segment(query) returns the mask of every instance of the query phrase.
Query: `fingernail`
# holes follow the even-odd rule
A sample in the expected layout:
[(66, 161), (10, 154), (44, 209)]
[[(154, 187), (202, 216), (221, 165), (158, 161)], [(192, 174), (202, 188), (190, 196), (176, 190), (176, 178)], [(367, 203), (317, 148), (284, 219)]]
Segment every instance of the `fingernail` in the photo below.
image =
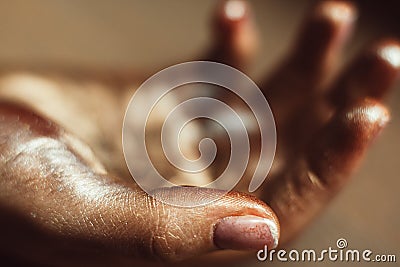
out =
[(261, 249), (266, 245), (270, 248), (275, 248), (278, 244), (279, 233), (278, 228), (275, 222), (269, 219), (251, 215), (244, 216), (234, 216), (223, 218), (216, 224), (214, 232), (214, 242), (216, 246), (222, 249), (249, 250), (254, 250)]

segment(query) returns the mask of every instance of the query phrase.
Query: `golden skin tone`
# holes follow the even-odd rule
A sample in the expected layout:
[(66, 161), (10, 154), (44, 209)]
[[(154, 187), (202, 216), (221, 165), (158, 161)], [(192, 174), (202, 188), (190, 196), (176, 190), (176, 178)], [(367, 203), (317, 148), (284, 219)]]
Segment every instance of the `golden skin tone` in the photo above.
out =
[[(274, 73), (259, 83), (273, 110), (277, 126), (278, 144), (275, 162), (268, 179), (256, 194), (257, 198), (242, 193), (232, 192), (211, 205), (192, 209), (185, 209), (167, 206), (149, 197), (135, 185), (126, 168), (122, 153), (120, 135), (124, 109), (132, 93), (128, 88), (135, 88), (148, 76), (125, 72), (54, 69), (26, 70), (17, 68), (4, 70), (0, 77), (0, 160), (0, 204), (2, 237), (1, 250), (10, 260), (26, 263), (68, 266), (76, 262), (98, 265), (145, 263), (152, 259), (171, 261), (186, 259), (222, 248), (242, 249), (255, 248), (251, 243), (243, 244), (236, 240), (230, 245), (216, 241), (215, 230), (222, 219), (234, 216), (253, 216), (273, 222), (280, 231), (279, 244), (283, 245), (292, 238), (318, 213), (349, 179), (371, 142), (389, 120), (389, 114), (381, 101), (398, 74), (400, 51), (397, 41), (387, 40), (374, 44), (358, 55), (330, 86), (323, 86), (340, 53), (354, 21), (355, 8), (343, 2), (322, 2), (311, 10), (291, 51)], [(217, 9), (214, 21), (216, 42), (202, 59), (219, 61), (245, 70), (257, 48), (257, 33), (249, 7), (242, 2), (230, 9), (231, 2), (223, 2)], [(184, 188), (165, 192), (190, 201), (211, 191), (195, 188)], [(241, 106), (232, 96), (220, 96), (226, 103)], [(237, 189), (245, 189), (249, 178), (247, 173)], [(251, 136), (252, 147), (257, 147), (256, 131)], [(223, 166), (223, 157), (220, 165), (215, 165), (215, 173)], [(208, 126), (199, 124), (199, 131)]]

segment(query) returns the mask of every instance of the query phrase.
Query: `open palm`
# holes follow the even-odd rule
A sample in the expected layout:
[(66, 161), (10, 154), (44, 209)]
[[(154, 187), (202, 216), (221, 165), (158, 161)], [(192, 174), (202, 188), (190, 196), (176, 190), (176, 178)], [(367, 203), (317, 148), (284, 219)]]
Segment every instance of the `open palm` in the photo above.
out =
[[(394, 41), (380, 42), (359, 55), (336, 79), (332, 80), (332, 72), (354, 21), (354, 7), (346, 3), (325, 1), (317, 5), (308, 16), (292, 50), (271, 76), (260, 83), (260, 87), (271, 106), (276, 122), (278, 139), (276, 157), (267, 180), (255, 194), (259, 199), (243, 193), (231, 192), (210, 205), (187, 209), (169, 206), (150, 197), (133, 183), (124, 161), (121, 144), (121, 131), (124, 112), (132, 92), (147, 76), (134, 76), (130, 71), (118, 73), (60, 69), (26, 71), (18, 69), (3, 72), (0, 79), (0, 160), (0, 213), (5, 219), (0, 228), (3, 238), (0, 249), (17, 261), (65, 265), (84, 261), (95, 264), (114, 264), (116, 260), (122, 265), (145, 259), (180, 260), (219, 249), (259, 249), (265, 244), (271, 246), (288, 241), (331, 199), (349, 177), (371, 142), (389, 120), (389, 113), (380, 102), (397, 75), (400, 65), (400, 46)], [(229, 1), (218, 7), (215, 19), (216, 41), (209, 52), (200, 58), (224, 63), (245, 70), (257, 47), (257, 35), (250, 8), (241, 1)], [(212, 190), (189, 187), (170, 189), (163, 192), (185, 201), (195, 203), (196, 199), (213, 194)], [(245, 191), (258, 156), (258, 131), (250, 132), (252, 154), (245, 176), (237, 186), (237, 191)], [(218, 156), (209, 174), (218, 174), (224, 168), (227, 158)], [(218, 95), (221, 99), (233, 106), (241, 106), (232, 96)], [(215, 138), (222, 146), (227, 145), (224, 135), (214, 130)], [(192, 130), (201, 132), (210, 129), (208, 123), (200, 123)], [(165, 173), (174, 179), (174, 174), (165, 166)], [(159, 131), (160, 124), (154, 128), (154, 135)], [(159, 156), (160, 147), (152, 152)], [(22, 253), (20, 248), (22, 242), (26, 248)], [(160, 141), (154, 138), (154, 145)]]

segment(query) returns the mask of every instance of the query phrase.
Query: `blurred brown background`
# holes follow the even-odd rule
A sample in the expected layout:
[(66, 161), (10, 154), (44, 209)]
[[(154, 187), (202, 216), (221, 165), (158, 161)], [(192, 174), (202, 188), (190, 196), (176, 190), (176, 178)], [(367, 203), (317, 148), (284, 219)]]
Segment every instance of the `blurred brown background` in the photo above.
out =
[[(198, 1), (130, 1), (126, 0), (110, 1), (70, 1), (66, 0), (10, 1), (0, 0), (0, 67), (11, 65), (38, 65), (79, 66), (101, 68), (132, 68), (140, 70), (158, 70), (173, 63), (190, 60), (210, 43), (209, 19), (216, 4), (214, 0)], [(399, 174), (400, 170), (400, 85), (396, 88), (387, 100), (392, 112), (392, 121), (379, 140), (375, 143), (358, 173), (342, 193), (308, 229), (291, 244), (292, 248), (322, 250), (331, 246), (335, 248), (336, 240), (341, 237), (347, 239), (350, 248), (371, 249), (374, 253), (395, 254), (400, 262), (400, 216), (399, 212), (400, 196), (399, 190), (400, 184)], [(297, 1), (252, 1), (262, 39), (261, 52), (249, 74), (256, 79), (263, 74), (268, 73), (288, 49), (302, 18), (307, 10), (314, 1)], [(359, 1), (358, 5), (360, 9), (358, 25), (354, 37), (347, 47), (344, 61), (348, 60), (360, 48), (378, 38), (388, 36), (396, 36), (400, 38), (400, 5), (395, 1)], [(245, 265), (260, 266), (265, 265), (282, 266), (286, 263), (259, 263), (255, 258)], [(346, 264), (326, 261), (315, 265), (334, 266), (341, 266)], [(311, 263), (294, 263), (298, 266), (309, 266)], [(382, 266), (398, 266), (395, 264), (381, 263)]]

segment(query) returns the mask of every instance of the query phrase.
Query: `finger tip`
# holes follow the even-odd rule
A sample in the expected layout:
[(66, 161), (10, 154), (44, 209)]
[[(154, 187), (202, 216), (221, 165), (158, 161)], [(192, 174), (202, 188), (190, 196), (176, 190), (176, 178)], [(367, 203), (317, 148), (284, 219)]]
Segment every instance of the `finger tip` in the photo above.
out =
[(250, 5), (246, 2), (242, 0), (229, 0), (227, 1), (223, 1), (217, 8), (216, 12), (214, 16), (214, 23), (216, 30), (219, 34), (230, 35), (234, 36), (244, 31), (255, 30), (255, 26), (252, 11)]
[(349, 24), (355, 21), (358, 17), (357, 10), (354, 4), (350, 3), (346, 1), (322, 1), (316, 6), (315, 13), (316, 17), (324, 18), (334, 23), (339, 24)]
[[(278, 244), (280, 237), (280, 224), (278, 218), (272, 210), (266, 203), (251, 195), (245, 193), (234, 191), (230, 191), (213, 206), (218, 210), (221, 208), (226, 212), (230, 210), (229, 214), (218, 220), (214, 227), (214, 233), (213, 238), (215, 246), (221, 249), (250, 250), (261, 249), (266, 245), (270, 248), (275, 248)], [(224, 214), (221, 210), (219, 213)]]
[[(159, 189), (163, 196), (168, 195), (179, 200), (189, 202), (183, 205), (169, 205), (165, 203), (155, 202), (155, 206), (160, 212), (156, 226), (155, 235), (160, 236), (153, 244), (154, 252), (157, 258), (173, 262), (217, 250), (225, 249), (240, 250), (250, 250), (261, 249), (266, 245), (270, 248), (275, 247), (278, 243), (280, 231), (279, 223), (273, 211), (263, 202), (248, 194), (232, 191), (228, 192), (215, 189), (196, 187), (174, 187)], [(211, 202), (204, 203), (204, 197), (212, 198), (220, 197)], [(201, 201), (202, 205), (193, 205), (196, 200)]]
[(300, 62), (300, 65), (308, 64), (307, 69), (313, 68), (317, 72), (329, 67), (335, 61), (336, 57), (349, 37), (352, 31), (354, 22), (357, 17), (356, 8), (350, 3), (342, 1), (321, 1), (312, 9), (306, 18), (292, 52), (296, 62)]
[(384, 39), (375, 43), (358, 55), (346, 70), (343, 75), (330, 94), (332, 101), (337, 107), (351, 106), (358, 101), (366, 97), (373, 98), (379, 100), (388, 94), (393, 87), (392, 86), (396, 81), (400, 72), (400, 42), (394, 39)]
[(214, 38), (216, 39), (211, 54), (211, 59), (227, 64), (232, 65), (241, 69), (247, 66), (254, 56), (258, 49), (259, 39), (259, 33), (251, 11), (250, 5), (246, 1), (238, 0), (230, 0), (226, 1), (223, 1), (217, 8), (212, 22)]
[(311, 170), (316, 173), (318, 177), (323, 177), (322, 181), (333, 188), (338, 188), (346, 181), (350, 174), (355, 170), (366, 151), (388, 122), (390, 118), (389, 112), (386, 107), (377, 101), (372, 99), (365, 99), (339, 112), (322, 130), (319, 134), (318, 139), (313, 145), (308, 154)]
[(400, 43), (398, 40), (390, 39), (385, 39), (376, 44), (375, 49), (374, 49), (379, 58), (389, 65), (390, 67), (396, 71), (400, 70)]
[(358, 159), (365, 151), (379, 134), (386, 125), (390, 119), (390, 114), (387, 108), (377, 100), (365, 98), (367, 99), (362, 100), (350, 107), (341, 114), (338, 121), (334, 125), (337, 129), (338, 134), (337, 136), (339, 141), (338, 148), (350, 158), (354, 156)]
[(219, 18), (223, 20), (226, 23), (241, 21), (247, 18), (249, 14), (249, 6), (245, 1), (239, 0), (227, 0), (229, 1), (224, 1), (218, 13)]
[(345, 115), (346, 120), (350, 123), (350, 127), (356, 131), (355, 135), (359, 136), (360, 138), (363, 137), (363, 139), (371, 139), (389, 122), (390, 118), (390, 114), (387, 108), (383, 105), (377, 101), (372, 99), (365, 99), (364, 101), (347, 111)]

